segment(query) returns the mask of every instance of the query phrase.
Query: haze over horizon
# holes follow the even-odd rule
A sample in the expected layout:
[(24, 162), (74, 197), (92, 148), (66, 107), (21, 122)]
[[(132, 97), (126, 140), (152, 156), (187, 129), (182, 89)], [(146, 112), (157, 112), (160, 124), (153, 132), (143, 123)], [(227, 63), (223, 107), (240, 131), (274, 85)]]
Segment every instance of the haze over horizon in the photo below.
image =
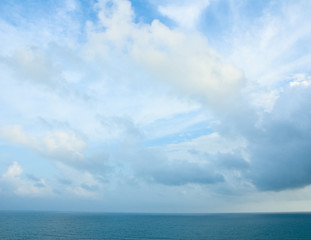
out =
[(174, 213), (258, 212), (311, 211), (311, 18), (311, 1), (303, 0), (252, 1), (248, 0), (97, 0), (16, 1), (2, 0), (0, 4), (0, 74), (0, 210), (35, 210)]

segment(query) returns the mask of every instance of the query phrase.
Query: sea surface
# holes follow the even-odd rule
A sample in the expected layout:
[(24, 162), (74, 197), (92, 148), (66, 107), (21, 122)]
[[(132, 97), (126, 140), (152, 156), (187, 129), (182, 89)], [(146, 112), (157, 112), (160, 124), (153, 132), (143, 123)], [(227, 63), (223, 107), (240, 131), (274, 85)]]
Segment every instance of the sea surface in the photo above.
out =
[(259, 214), (149, 214), (130, 214), (84, 213), (44, 212), (11, 212), (0, 212), (0, 240), (13, 239), (36, 239), (40, 240), (51, 239), (68, 239), (72, 240), (77, 239), (109, 239), (107, 240), (122, 239), (188, 239), (233, 239), (237, 240), (266, 239), (277, 240), (292, 239), (311, 239), (311, 213), (305, 213)]

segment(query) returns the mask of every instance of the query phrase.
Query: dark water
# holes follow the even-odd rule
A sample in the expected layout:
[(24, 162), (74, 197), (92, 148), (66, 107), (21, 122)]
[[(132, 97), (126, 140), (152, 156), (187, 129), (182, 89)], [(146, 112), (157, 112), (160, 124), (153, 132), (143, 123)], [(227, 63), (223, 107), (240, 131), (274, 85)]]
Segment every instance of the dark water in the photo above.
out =
[(246, 239), (292, 239), (311, 239), (311, 214), (306, 213), (294, 214), (218, 214), (196, 215), (168, 215), (146, 214), (103, 214), (81, 213), (26, 212), (0, 212), (0, 240), (11, 239), (100, 239), (189, 239), (237, 239), (241, 240)]

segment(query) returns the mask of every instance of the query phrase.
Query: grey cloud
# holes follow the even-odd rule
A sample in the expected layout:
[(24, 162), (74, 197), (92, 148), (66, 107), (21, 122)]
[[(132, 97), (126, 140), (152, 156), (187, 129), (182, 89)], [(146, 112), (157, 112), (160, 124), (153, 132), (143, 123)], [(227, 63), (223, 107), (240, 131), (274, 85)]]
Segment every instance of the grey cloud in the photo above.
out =
[(208, 166), (201, 166), (198, 164), (186, 162), (178, 162), (167, 166), (166, 168), (157, 169), (153, 169), (149, 172), (149, 176), (153, 179), (152, 180), (162, 184), (169, 185), (175, 185), (196, 184), (214, 184), (225, 181), (222, 175), (209, 170)]
[(32, 181), (34, 186), (39, 188), (43, 188), (47, 186), (43, 183), (42, 182), (39, 178), (32, 174), (28, 174), (26, 175), (27, 179)]
[(80, 164), (80, 169), (85, 169), (98, 174), (102, 175), (113, 170), (113, 168), (108, 162), (109, 158), (109, 154), (107, 152), (103, 151), (96, 151), (91, 154), (91, 155), (86, 157), (83, 162), (83, 163)]
[[(140, 146), (136, 141), (132, 142), (125, 148), (121, 143), (119, 156), (114, 155), (111, 161), (122, 162), (123, 166), (129, 165), (135, 177), (166, 185), (209, 184), (217, 184), (225, 181), (224, 171), (238, 170), (247, 181), (251, 181), (257, 188), (264, 191), (268, 190), (277, 191), (303, 187), (311, 184), (311, 163), (310, 159), (311, 153), (311, 113), (309, 109), (311, 92), (311, 87), (299, 87), (285, 88), (276, 103), (272, 112), (263, 114), (259, 125), (254, 111), (246, 104), (234, 107), (235, 111), (229, 112), (221, 118), (223, 124), (217, 130), (225, 137), (231, 138), (238, 134), (246, 139), (248, 144), (243, 151), (247, 152), (250, 162), (246, 162), (240, 151), (223, 154), (205, 155), (207, 161), (202, 163), (168, 159), (163, 149), (151, 148)], [(85, 151), (81, 158), (71, 158), (64, 154), (47, 156), (79, 170), (86, 170), (103, 178), (104, 182), (109, 174), (114, 174), (114, 168), (110, 163), (111, 156), (106, 152), (102, 150), (95, 152)], [(140, 130), (129, 118), (102, 118), (102, 124), (115, 129), (120, 128), (125, 135), (133, 139), (142, 135)], [(63, 124), (48, 122), (51, 128), (71, 129), (67, 124)], [(189, 149), (188, 153), (197, 156), (197, 159), (202, 160), (202, 153), (195, 149)]]
[(43, 183), (42, 182), (39, 178), (32, 174), (27, 174), (26, 177), (28, 180), (32, 181), (34, 186), (39, 188), (43, 188), (47, 186)]
[(295, 87), (286, 89), (277, 102), (273, 111), (265, 116), (262, 126), (264, 129), (253, 136), (249, 136), (250, 142), (249, 150), (252, 161), (252, 178), (256, 186), (263, 190), (280, 190), (303, 187), (311, 184), (311, 114), (310, 110), (311, 100), (311, 87)]
[(82, 184), (79, 186), (88, 191), (94, 192), (100, 189), (99, 188), (97, 185), (92, 185)]
[(57, 180), (59, 181), (59, 182), (64, 185), (72, 185), (73, 183), (71, 180), (63, 178)]
[(203, 158), (209, 165), (209, 169), (212, 170), (235, 170), (244, 171), (248, 169), (249, 168), (249, 164), (245, 159), (242, 154), (241, 151), (236, 150), (236, 151), (225, 153), (217, 153), (211, 154), (207, 152), (201, 152), (195, 149), (189, 149), (188, 152), (193, 155), (197, 158), (202, 160)]
[(74, 158), (68, 159), (65, 155), (63, 156), (48, 156), (54, 161), (56, 161), (66, 165), (80, 171), (88, 171), (94, 174), (96, 174), (102, 176), (112, 171), (113, 171), (113, 167), (108, 163), (109, 157), (109, 156), (106, 152), (102, 151), (94, 151), (94, 152), (78, 158)]
[[(249, 167), (242, 171), (243, 176), (252, 182), (260, 190), (278, 191), (303, 187), (311, 184), (311, 114), (310, 110), (311, 102), (311, 86), (285, 87), (272, 111), (263, 115), (260, 120), (254, 111), (247, 104), (241, 105), (237, 113), (232, 114), (232, 117), (224, 118), (222, 122), (229, 123), (219, 131), (224, 135), (229, 137), (235, 134), (242, 136), (247, 140), (248, 144), (245, 150), (250, 161)], [(222, 160), (225, 165), (231, 162)], [(245, 116), (245, 119), (240, 118), (239, 116)], [(238, 160), (238, 153), (235, 154)]]
[(244, 171), (248, 169), (249, 167), (249, 163), (245, 160), (241, 154), (237, 152), (238, 153), (234, 153), (218, 154), (217, 156), (217, 160), (215, 163), (215, 165), (221, 169), (238, 170)]
[(41, 183), (37, 183), (33, 185), (36, 187), (41, 188), (47, 187), (46, 186), (46, 185)]
[(166, 185), (173, 185), (177, 186), (189, 184), (216, 184), (224, 181), (224, 177), (220, 173), (216, 172), (214, 168), (207, 163), (190, 162), (182, 159), (168, 159), (165, 153), (161, 149), (157, 148), (156, 149), (145, 147), (136, 148), (130, 147), (132, 148), (124, 147), (117, 157), (119, 159), (126, 165), (129, 165), (134, 172), (135, 176), (146, 181), (158, 183)]
[(26, 175), (29, 180), (31, 180), (35, 182), (39, 182), (41, 180), (32, 174), (28, 174)]

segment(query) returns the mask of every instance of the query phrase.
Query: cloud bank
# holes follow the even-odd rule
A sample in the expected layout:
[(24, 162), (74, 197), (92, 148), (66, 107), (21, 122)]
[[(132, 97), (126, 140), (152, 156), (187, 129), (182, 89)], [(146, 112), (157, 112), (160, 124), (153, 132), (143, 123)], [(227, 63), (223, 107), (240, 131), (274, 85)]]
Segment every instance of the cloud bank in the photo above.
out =
[[(175, 211), (219, 211), (224, 207), (230, 211), (254, 204), (254, 195), (264, 202), (269, 200), (266, 191), (281, 197), (292, 195), (292, 191), (304, 191), (311, 184), (310, 165), (310, 75), (309, 66), (311, 59), (309, 41), (311, 37), (310, 4), (303, 1), (276, 1), (258, 6), (250, 1), (234, 4), (230, 1), (173, 1), (169, 4), (164, 1), (148, 1), (160, 17), (147, 21), (137, 15), (143, 6), (128, 0), (100, 0), (95, 2), (72, 1), (41, 4), (31, 17), (27, 12), (28, 2), (21, 6), (5, 3), (0, 4), (17, 15), (3, 15), (0, 22), (2, 45), (8, 47), (0, 50), (1, 89), (0, 93), (1, 115), (0, 124), (1, 192), (7, 199), (34, 198), (104, 201), (103, 205), (96, 203), (97, 209), (122, 209), (126, 211), (166, 211), (161, 203), (164, 192), (166, 203), (178, 203)], [(135, 200), (129, 205), (121, 201), (126, 194), (131, 199), (139, 198), (145, 207), (135, 206)], [(50, 21), (39, 12), (47, 8)], [(214, 17), (223, 16), (226, 8), (228, 18)], [(214, 24), (222, 29), (213, 29)], [(254, 12), (250, 16), (246, 9)], [(288, 204), (295, 202), (289, 198)]]

